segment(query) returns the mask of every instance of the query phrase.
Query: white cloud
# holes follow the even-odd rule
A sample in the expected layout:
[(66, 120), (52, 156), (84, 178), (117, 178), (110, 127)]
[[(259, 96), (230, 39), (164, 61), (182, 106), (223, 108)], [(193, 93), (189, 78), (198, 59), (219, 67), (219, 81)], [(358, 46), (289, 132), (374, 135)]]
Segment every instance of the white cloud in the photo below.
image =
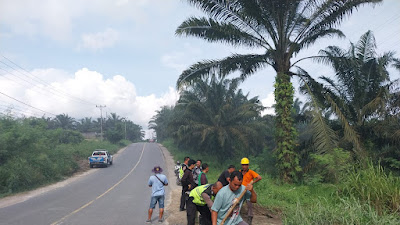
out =
[(184, 70), (190, 65), (197, 62), (201, 58), (203, 53), (202, 49), (194, 46), (188, 43), (184, 43), (183, 45), (183, 49), (179, 51), (174, 51), (164, 54), (161, 58), (161, 63), (166, 67), (171, 68), (175, 70), (179, 73), (180, 73)]
[(267, 107), (267, 109), (265, 109), (262, 113), (261, 112), (262, 116), (267, 114), (271, 114), (274, 115), (275, 113), (274, 108), (268, 108), (271, 107), (275, 104), (274, 93), (272, 92), (270, 93), (269, 93), (267, 97), (263, 99), (261, 99), (261, 102), (264, 107)]
[(85, 48), (96, 51), (105, 48), (109, 48), (114, 46), (114, 44), (118, 41), (120, 36), (118, 32), (113, 29), (109, 28), (108, 27), (105, 31), (91, 34), (83, 34), (81, 38), (81, 41), (78, 47), (78, 49)]
[(54, 69), (38, 69), (31, 72), (35, 76), (37, 81), (40, 79), (51, 85), (29, 80), (37, 86), (29, 85), (22, 85), (23, 82), (17, 82), (7, 79), (9, 76), (0, 76), (0, 91), (10, 96), (42, 110), (32, 109), (0, 94), (0, 112), (3, 112), (6, 106), (14, 106), (23, 111), (29, 116), (33, 114), (39, 116), (46, 114), (42, 111), (48, 112), (45, 117), (55, 117), (51, 113), (56, 115), (64, 113), (76, 119), (87, 117), (97, 118), (100, 117), (100, 110), (95, 105), (107, 105), (103, 110), (103, 116), (110, 113), (117, 113), (120, 117), (125, 117), (147, 130), (148, 122), (158, 109), (165, 105), (173, 105), (179, 98), (178, 92), (171, 87), (161, 96), (152, 95), (144, 96), (139, 96), (133, 83), (127, 80), (121, 75), (116, 75), (109, 79), (104, 79), (103, 75), (95, 71), (84, 68), (72, 75), (60, 70)]
[(172, 5), (176, 5), (178, 1), (169, 1), (159, 0), (155, 2), (154, 0), (121, 0), (117, 1), (101, 0), (43, 0), (39, 1), (35, 0), (0, 0), (0, 24), (5, 27), (9, 28), (12, 33), (31, 36), (43, 36), (48, 37), (54, 40), (62, 41), (69, 40), (73, 37), (73, 29), (82, 25), (77, 21), (84, 21), (88, 18), (94, 18), (112, 23), (116, 21), (141, 23), (151, 20), (151, 15), (147, 13), (149, 7), (154, 8), (151, 4), (157, 4), (156, 8), (162, 12), (170, 10)]

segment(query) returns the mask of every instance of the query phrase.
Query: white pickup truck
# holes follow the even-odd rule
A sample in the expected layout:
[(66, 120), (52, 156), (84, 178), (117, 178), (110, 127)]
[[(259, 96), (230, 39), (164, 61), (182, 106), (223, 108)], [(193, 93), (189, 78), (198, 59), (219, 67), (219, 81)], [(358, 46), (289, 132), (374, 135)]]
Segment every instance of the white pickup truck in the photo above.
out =
[(112, 165), (113, 161), (113, 157), (107, 150), (103, 149), (95, 149), (97, 150), (93, 151), (92, 156), (88, 157), (89, 163), (90, 168), (93, 168), (94, 165), (99, 165), (107, 167), (108, 165)]

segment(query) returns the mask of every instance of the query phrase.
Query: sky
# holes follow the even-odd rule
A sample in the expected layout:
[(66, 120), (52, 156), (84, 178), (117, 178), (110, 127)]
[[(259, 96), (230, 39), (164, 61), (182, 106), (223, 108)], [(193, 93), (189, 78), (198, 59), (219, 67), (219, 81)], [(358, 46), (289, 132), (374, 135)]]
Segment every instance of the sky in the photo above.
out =
[[(146, 137), (152, 136), (147, 129), (148, 122), (162, 106), (174, 104), (180, 96), (175, 87), (177, 78), (184, 69), (193, 64), (204, 59), (220, 59), (235, 53), (261, 53), (260, 49), (244, 49), (216, 43), (211, 43), (192, 37), (180, 37), (175, 35), (176, 28), (187, 18), (193, 16), (203, 16), (203, 13), (183, 0), (114, 0), (0, 0), (0, 113), (10, 112), (15, 116), (42, 116), (51, 117), (64, 113), (76, 119), (87, 117), (100, 118), (100, 108), (95, 106), (105, 106), (102, 110), (103, 116), (115, 113), (140, 125), (146, 130)], [(374, 7), (368, 6), (362, 7), (343, 22), (339, 27), (347, 37), (343, 39), (324, 39), (299, 54), (296, 58), (317, 55), (319, 50), (334, 45), (347, 49), (351, 40), (354, 44), (368, 30), (372, 30), (375, 36), (379, 54), (389, 51), (397, 52), (395, 56), (400, 58), (400, 0), (384, 0), (383, 4)], [(273, 88), (275, 73), (271, 68), (265, 68), (247, 79), (240, 87), (251, 96), (258, 96), (264, 106), (270, 106), (274, 103)], [(325, 76), (333, 76), (332, 70), (328, 67), (309, 60), (299, 64), (314, 77)], [(400, 78), (398, 71), (390, 70), (392, 79)], [(297, 92), (296, 97), (305, 98)], [(294, 80), (295, 87), (298, 87), (298, 81)], [(272, 109), (263, 113), (273, 113)]]

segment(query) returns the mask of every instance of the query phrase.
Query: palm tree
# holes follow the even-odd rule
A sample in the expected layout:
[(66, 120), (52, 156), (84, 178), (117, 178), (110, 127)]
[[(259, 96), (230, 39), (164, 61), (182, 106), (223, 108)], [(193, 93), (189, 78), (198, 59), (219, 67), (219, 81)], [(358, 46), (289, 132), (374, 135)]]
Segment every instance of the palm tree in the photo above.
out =
[(263, 138), (261, 130), (264, 128), (256, 118), (260, 118), (260, 112), (264, 109), (257, 97), (248, 100), (248, 95), (243, 95), (242, 91), (238, 88), (239, 80), (217, 80), (213, 75), (212, 79), (200, 81), (189, 87), (183, 91), (176, 107), (178, 111), (180, 109), (185, 112), (182, 117), (175, 120), (179, 127), (177, 134), (180, 142), (192, 147), (196, 150), (226, 158), (236, 154), (248, 154), (258, 147), (262, 150), (262, 142)]
[(360, 140), (360, 136), (365, 140), (371, 132), (371, 128), (369, 122), (377, 119), (382, 120), (386, 117), (388, 110), (392, 110), (392, 107), (388, 107), (393, 94), (390, 90), (395, 83), (390, 81), (389, 73), (386, 68), (391, 64), (395, 65), (396, 61), (393, 52), (387, 52), (379, 56), (376, 52), (376, 43), (372, 32), (369, 31), (362, 35), (360, 39), (356, 44), (350, 43), (350, 47), (347, 51), (336, 46), (330, 46), (325, 49), (320, 51), (320, 56), (318, 60), (332, 66), (335, 72), (336, 81), (328, 77), (322, 76), (321, 79), (325, 85), (318, 83), (309, 76), (305, 76), (311, 88), (310, 91), (334, 113), (338, 118), (343, 128), (344, 138), (352, 143), (355, 153), (361, 158), (365, 153)]
[(156, 132), (157, 138), (158, 141), (161, 142), (171, 136), (172, 130), (170, 125), (172, 122), (173, 117), (176, 116), (176, 111), (174, 111), (174, 107), (170, 106), (163, 106), (161, 109), (156, 111), (156, 115), (152, 117), (150, 121), (149, 120), (148, 129), (152, 129)]
[(74, 129), (76, 127), (75, 123), (76, 123), (75, 119), (71, 117), (66, 114), (60, 114), (55, 116), (57, 117), (55, 118), (54, 119), (55, 125), (57, 128), (68, 129)]
[(86, 133), (92, 131), (93, 127), (93, 122), (91, 117), (86, 117), (82, 119), (81, 118), (78, 124), (77, 125), (79, 131), (83, 133)]
[(360, 6), (366, 3), (376, 4), (382, 0), (348, 0), (344, 1), (330, 0), (186, 0), (204, 12), (209, 16), (200, 18), (191, 17), (182, 23), (176, 31), (177, 35), (195, 36), (211, 42), (220, 42), (236, 46), (263, 49), (265, 54), (236, 54), (220, 60), (206, 60), (192, 65), (179, 76), (176, 86), (181, 87), (194, 82), (205, 76), (212, 74), (216, 71), (223, 77), (235, 71), (240, 71), (240, 78), (244, 79), (266, 66), (272, 66), (276, 72), (275, 88), (276, 112), (276, 138), (277, 146), (276, 153), (278, 161), (277, 165), (281, 171), (281, 177), (289, 183), (299, 170), (297, 154), (294, 150), (295, 146), (296, 133), (291, 115), (293, 107), (293, 96), (294, 92), (291, 77), (296, 74), (291, 70), (301, 59), (293, 63), (289, 61), (302, 50), (312, 45), (321, 38), (335, 36), (344, 37), (343, 33), (336, 28), (342, 21), (347, 16)]

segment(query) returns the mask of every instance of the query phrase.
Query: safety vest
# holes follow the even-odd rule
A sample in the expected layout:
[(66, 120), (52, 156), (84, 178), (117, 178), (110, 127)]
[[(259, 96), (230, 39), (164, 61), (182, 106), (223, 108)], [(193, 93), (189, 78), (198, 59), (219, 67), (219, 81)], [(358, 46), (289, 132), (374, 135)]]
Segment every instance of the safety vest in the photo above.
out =
[[(189, 197), (193, 197), (193, 203), (195, 203), (197, 205), (202, 206), (206, 205), (206, 203), (201, 195), (211, 184), (207, 184), (205, 185), (199, 186), (192, 190), (190, 193)], [(214, 198), (214, 196), (211, 196), (211, 200), (215, 199)]]
[(182, 178), (184, 174), (183, 166), (185, 165), (187, 169), (187, 166), (184, 164), (183, 163), (180, 167), (179, 172), (179, 179), (183, 179)]

